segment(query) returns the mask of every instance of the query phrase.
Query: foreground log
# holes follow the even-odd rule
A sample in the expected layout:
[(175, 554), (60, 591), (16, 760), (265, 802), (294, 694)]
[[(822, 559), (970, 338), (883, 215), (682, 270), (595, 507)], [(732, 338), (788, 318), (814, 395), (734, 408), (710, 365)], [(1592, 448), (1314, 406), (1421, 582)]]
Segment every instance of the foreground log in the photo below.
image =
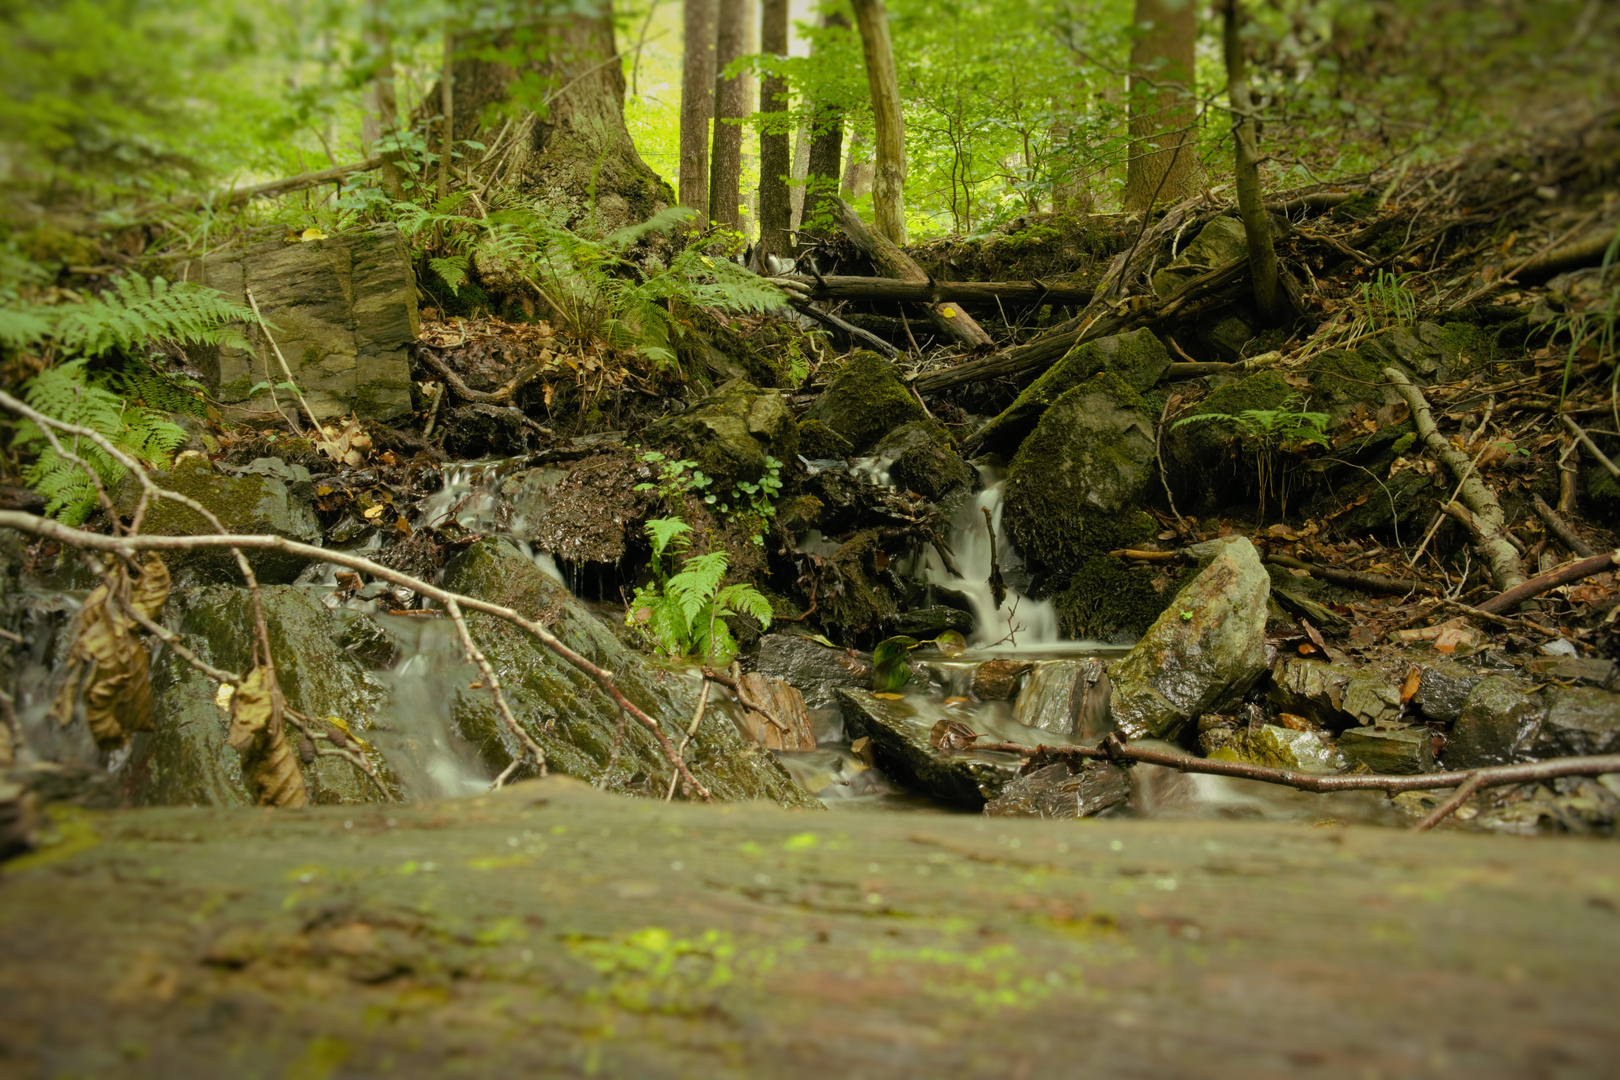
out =
[(6, 864), (0, 900), (0, 989), (7, 1060), (20, 1075), (217, 1076), (219, 1061), (251, 1061), (262, 1075), (442, 1077), (473, 1069), (482, 1076), (874, 1076), (874, 1062), (902, 1062), (908, 1076), (1209, 1075), (1211, 1061), (1241, 1062), (1217, 1075), (1295, 1075), (1306, 1062), (1323, 1074), (1407, 1075), (1443, 1058), (1460, 1076), (1527, 1076), (1555, 1045), (1562, 1073), (1601, 1076), (1620, 1053), (1611, 995), (1619, 983), (1610, 849), (1590, 842), (1221, 821), (1044, 821), (849, 812), (834, 818), (759, 806), (718, 808), (618, 799), (560, 777), (457, 803), (266, 812), (187, 808), (64, 815), (40, 852)]
[(1525, 601), (1551, 590), (1612, 569), (1617, 565), (1616, 558), (1620, 553), (1610, 552), (1577, 561), (1538, 575), (1477, 605), (1479, 611), (1489, 614), (1497, 614), (1510, 611)]
[[(839, 199), (834, 206), (838, 228), (858, 248), (870, 258), (883, 275), (911, 283), (929, 284), (932, 280), (899, 246), (868, 228), (848, 204)], [(928, 304), (926, 309), (935, 328), (952, 340), (968, 349), (994, 345), (994, 341), (983, 328), (956, 303), (947, 300)]]

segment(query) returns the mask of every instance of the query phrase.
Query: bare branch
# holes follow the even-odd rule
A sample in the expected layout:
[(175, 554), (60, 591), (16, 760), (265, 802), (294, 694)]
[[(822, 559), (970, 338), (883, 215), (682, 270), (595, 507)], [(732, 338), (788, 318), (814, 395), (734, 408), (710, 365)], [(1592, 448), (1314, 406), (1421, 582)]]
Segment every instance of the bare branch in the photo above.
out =
[[(452, 597), (445, 601), (446, 611), (456, 627), (468, 656), (476, 664), (504, 722), (523, 747), (525, 752), (517, 759), (531, 758), (541, 776), (548, 775), (543, 747), (518, 723), (502, 690), (499, 679), (484, 653), (477, 645), (463, 617), (457, 601)], [(492, 789), (499, 789), (514, 771), (516, 761), (499, 775), (492, 785)]]

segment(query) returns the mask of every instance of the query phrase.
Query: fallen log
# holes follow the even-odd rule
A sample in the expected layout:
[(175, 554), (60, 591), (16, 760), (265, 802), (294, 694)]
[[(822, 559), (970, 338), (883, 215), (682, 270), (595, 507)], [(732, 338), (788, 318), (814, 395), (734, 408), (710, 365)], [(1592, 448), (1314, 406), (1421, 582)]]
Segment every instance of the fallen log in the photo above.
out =
[(1617, 556), (1620, 552), (1608, 552), (1574, 562), (1535, 576), (1477, 605), (1477, 610), (1491, 615), (1508, 611), (1523, 602), (1553, 589), (1611, 569), (1617, 565)]
[(966, 282), (916, 281), (887, 277), (785, 275), (770, 279), (787, 290), (812, 300), (849, 299), (929, 303), (950, 300), (959, 303), (993, 304), (1001, 302), (1025, 305), (1046, 304), (1085, 306), (1093, 298), (1092, 290), (1064, 284), (1047, 284), (1040, 281), (970, 281)]
[(141, 208), (137, 213), (143, 213), (165, 206), (184, 209), (194, 209), (209, 205), (218, 210), (244, 203), (260, 197), (269, 198), (340, 180), (348, 176), (376, 170), (384, 164), (385, 159), (379, 156), (358, 162), (240, 188), (191, 197), (175, 202), (152, 203)]
[(1324, 567), (1288, 556), (1270, 555), (1265, 558), (1265, 562), (1286, 568), (1302, 570), (1322, 580), (1367, 592), (1376, 593), (1403, 594), (1414, 592), (1437, 596), (1437, 591), (1434, 587), (1415, 580), (1395, 578), (1380, 574), (1351, 571), (1328, 567)]
[[(932, 284), (931, 279), (908, 255), (890, 240), (871, 231), (849, 205), (841, 200), (833, 200), (833, 208), (840, 231), (858, 248), (869, 257), (884, 276), (914, 283)], [(994, 345), (993, 339), (960, 305), (947, 299), (927, 304), (926, 309), (934, 326), (949, 338), (968, 348), (977, 348)]]
[(793, 307), (807, 317), (843, 334), (853, 347), (856, 343), (862, 344), (892, 360), (899, 357), (901, 351), (889, 342), (868, 331), (820, 309), (807, 302), (794, 300), (789, 300)]

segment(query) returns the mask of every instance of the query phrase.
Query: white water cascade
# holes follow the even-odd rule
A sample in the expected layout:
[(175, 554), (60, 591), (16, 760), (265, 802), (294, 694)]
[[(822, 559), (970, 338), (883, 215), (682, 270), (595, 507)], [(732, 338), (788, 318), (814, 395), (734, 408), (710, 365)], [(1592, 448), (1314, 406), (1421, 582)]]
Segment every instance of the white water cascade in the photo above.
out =
[(992, 545), (984, 514), (988, 509), (995, 534), (994, 556), (1004, 576), (1022, 567), (1022, 558), (1008, 540), (1002, 525), (1003, 478), (986, 468), (981, 473), (986, 486), (954, 515), (948, 540), (960, 577), (952, 574), (932, 546), (924, 548), (919, 574), (927, 583), (965, 598), (974, 617), (973, 645), (978, 647), (1025, 651), (1033, 647), (1051, 646), (1061, 641), (1056, 611), (1050, 601), (1033, 600), (1009, 586), (999, 608), (991, 589)]

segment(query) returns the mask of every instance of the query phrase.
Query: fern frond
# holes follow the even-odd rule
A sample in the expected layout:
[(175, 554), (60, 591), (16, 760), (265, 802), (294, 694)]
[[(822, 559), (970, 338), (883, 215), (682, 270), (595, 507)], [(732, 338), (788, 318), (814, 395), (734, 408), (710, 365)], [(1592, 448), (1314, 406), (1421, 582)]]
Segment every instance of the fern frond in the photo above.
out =
[(666, 594), (680, 609), (688, 625), (692, 623), (714, 595), (728, 568), (728, 558), (725, 552), (718, 551), (685, 560), (683, 572), (671, 577), (665, 587)]
[(102, 377), (100, 383), (120, 396), (137, 402), (150, 409), (168, 413), (183, 413), (200, 417), (207, 416), (207, 405), (202, 385), (189, 377), (156, 371), (142, 362), (128, 362), (121, 368)]
[(658, 562), (676, 539), (681, 537), (681, 542), (675, 550), (683, 549), (689, 542), (684, 536), (692, 531), (691, 526), (679, 518), (656, 518), (646, 521), (644, 528), (651, 541), (653, 559)]
[(170, 283), (161, 277), (150, 280), (132, 273), (115, 282), (115, 291), (63, 310), (53, 332), (59, 346), (68, 353), (95, 357), (115, 349), (128, 350), (149, 338), (211, 345), (227, 338), (229, 323), (253, 321), (252, 313), (242, 305), (228, 300), (218, 291), (189, 283)]
[(464, 254), (441, 258), (428, 258), (429, 266), (451, 291), (453, 295), (459, 296), (460, 287), (466, 283), (468, 276), (469, 256)]
[(648, 234), (667, 232), (696, 217), (696, 212), (688, 207), (672, 206), (660, 211), (644, 222), (627, 226), (610, 234), (601, 241), (603, 247), (621, 253)]
[(729, 614), (744, 614), (755, 618), (763, 628), (768, 628), (774, 615), (769, 600), (754, 587), (745, 583), (739, 583), (721, 589), (713, 599), (713, 612), (717, 618)]
[(48, 309), (15, 303), (0, 309), (0, 346), (11, 349), (21, 348), (37, 343), (50, 334), (52, 324), (47, 316)]

